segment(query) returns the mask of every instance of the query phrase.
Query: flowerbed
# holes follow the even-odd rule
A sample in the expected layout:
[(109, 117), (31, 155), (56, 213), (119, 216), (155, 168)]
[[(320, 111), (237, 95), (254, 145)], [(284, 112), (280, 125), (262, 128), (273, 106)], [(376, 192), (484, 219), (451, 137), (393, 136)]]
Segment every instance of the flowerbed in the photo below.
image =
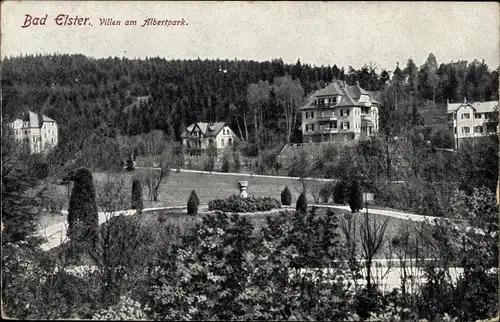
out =
[(268, 211), (274, 209), (281, 208), (281, 203), (277, 199), (270, 197), (254, 197), (242, 198), (238, 196), (234, 195), (224, 200), (222, 199), (217, 199), (213, 200), (208, 203), (209, 210), (218, 210), (226, 212), (247, 212), (264, 211)]

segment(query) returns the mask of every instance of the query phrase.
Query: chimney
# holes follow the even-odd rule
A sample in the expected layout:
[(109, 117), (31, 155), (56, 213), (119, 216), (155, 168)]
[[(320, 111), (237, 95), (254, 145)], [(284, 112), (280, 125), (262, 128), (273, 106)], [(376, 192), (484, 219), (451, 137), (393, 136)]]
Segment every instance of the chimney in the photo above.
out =
[(465, 96), (464, 99), (464, 103), (467, 103), (467, 100)]
[(359, 88), (359, 81), (356, 81), (356, 84)]

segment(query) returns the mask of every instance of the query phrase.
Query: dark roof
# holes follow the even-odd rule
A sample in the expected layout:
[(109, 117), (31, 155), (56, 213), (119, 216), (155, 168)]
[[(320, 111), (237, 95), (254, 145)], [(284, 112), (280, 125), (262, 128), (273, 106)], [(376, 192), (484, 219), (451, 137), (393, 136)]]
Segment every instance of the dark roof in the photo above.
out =
[(470, 102), (456, 103), (447, 103), (447, 113), (451, 113), (459, 110), (461, 107), (466, 106), (470, 106), (475, 111), (479, 113), (484, 113), (493, 112), (497, 110), (498, 108), (498, 101), (488, 101), (486, 102), (476, 102), (468, 103)]
[(218, 134), (223, 128), (226, 124), (225, 122), (205, 123), (207, 122), (197, 122), (199, 123), (194, 123), (187, 127), (186, 131), (182, 133), (181, 137), (191, 137), (191, 132), (196, 128), (194, 127), (198, 127), (202, 133), (204, 137), (214, 137), (218, 135)]
[(317, 91), (311, 95), (306, 105), (300, 108), (300, 110), (317, 109), (318, 107), (314, 105), (314, 98), (319, 97), (339, 95), (341, 96), (341, 100), (339, 102), (335, 107), (356, 106), (362, 106), (358, 101), (361, 95), (369, 95), (371, 103), (379, 104), (380, 98), (380, 92), (367, 91), (362, 88), (357, 84), (352, 86), (348, 85), (343, 81), (338, 81), (338, 80), (328, 85), (322, 89)]
[(54, 122), (56, 121), (47, 116), (30, 111), (23, 113), (23, 115), (18, 119), (24, 122), (29, 122), (29, 127), (32, 128), (38, 128), (42, 127), (43, 123), (46, 122)]

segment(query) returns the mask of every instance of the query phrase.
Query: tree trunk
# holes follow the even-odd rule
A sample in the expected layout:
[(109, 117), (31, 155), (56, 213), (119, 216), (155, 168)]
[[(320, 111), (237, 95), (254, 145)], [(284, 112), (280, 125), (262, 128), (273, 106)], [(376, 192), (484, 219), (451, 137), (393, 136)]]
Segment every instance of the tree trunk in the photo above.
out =
[(247, 113), (243, 112), (243, 118), (245, 133), (245, 141), (248, 142), (249, 138), (248, 132), (248, 128), (246, 118), (246, 114)]
[(242, 130), (239, 123), (238, 119), (236, 117), (236, 120), (240, 136), (243, 141), (245, 141), (243, 135)]

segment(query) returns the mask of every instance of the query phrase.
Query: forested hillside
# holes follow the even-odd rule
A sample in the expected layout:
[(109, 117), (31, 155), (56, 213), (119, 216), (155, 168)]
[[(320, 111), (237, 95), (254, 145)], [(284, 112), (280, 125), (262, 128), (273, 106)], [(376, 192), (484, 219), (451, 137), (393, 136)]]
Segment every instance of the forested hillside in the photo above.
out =
[[(433, 101), (443, 108), (446, 100), (459, 101), (466, 97), (470, 100), (498, 100), (498, 69), (492, 71), (484, 62), (453, 62), (439, 65), (432, 53), (420, 68), (410, 59), (404, 69), (397, 66), (394, 71), (379, 70), (374, 66), (365, 65), (359, 71), (349, 66), (346, 70), (335, 65), (316, 67), (303, 63), (286, 64), (280, 59), (264, 62), (230, 60), (167, 60), (158, 57), (145, 59), (109, 58), (96, 59), (80, 55), (54, 54), (4, 58), (2, 62), (2, 115), (5, 122), (11, 120), (27, 109), (44, 114), (57, 120), (60, 126), (60, 153), (66, 157), (90, 144), (111, 144), (117, 135), (135, 135), (161, 129), (169, 139), (177, 140), (186, 126), (195, 121), (227, 121), (241, 138), (251, 142), (260, 138), (265, 146), (300, 140), (300, 115), (292, 110), (297, 108), (309, 94), (335, 79), (346, 80), (350, 85), (358, 81), (360, 86), (368, 90), (392, 90), (392, 94), (384, 96), (384, 103), (389, 96), (399, 97), (399, 91), (411, 96), (412, 114), (418, 113), (420, 101)], [(133, 102), (134, 96), (151, 96), (149, 104), (139, 104), (137, 108), (124, 109)], [(406, 104), (410, 101), (404, 101), (395, 104)]]

